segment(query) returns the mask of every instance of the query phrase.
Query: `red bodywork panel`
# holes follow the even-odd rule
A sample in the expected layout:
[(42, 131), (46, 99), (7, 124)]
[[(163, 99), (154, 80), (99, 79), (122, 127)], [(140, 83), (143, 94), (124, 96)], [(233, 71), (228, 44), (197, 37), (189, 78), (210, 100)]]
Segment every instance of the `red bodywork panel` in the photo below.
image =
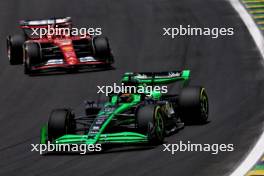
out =
[(60, 48), (63, 54), (65, 60), (67, 64), (72, 65), (74, 65), (78, 63), (78, 59), (75, 52), (72, 44), (72, 40), (70, 39), (55, 39), (53, 42), (54, 44)]

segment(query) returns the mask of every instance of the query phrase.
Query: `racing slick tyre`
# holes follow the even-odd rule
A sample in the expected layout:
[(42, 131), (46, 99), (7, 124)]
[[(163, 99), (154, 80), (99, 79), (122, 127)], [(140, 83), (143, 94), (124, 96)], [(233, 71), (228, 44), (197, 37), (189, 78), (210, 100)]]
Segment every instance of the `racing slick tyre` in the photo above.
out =
[(206, 93), (205, 88), (201, 87), (185, 87), (181, 92), (179, 96), (180, 114), (181, 119), (184, 123), (189, 124), (201, 124), (206, 123), (208, 119), (209, 109), (208, 97)]
[(74, 115), (70, 109), (56, 109), (51, 112), (48, 122), (48, 139), (51, 143), (52, 142), (59, 137), (60, 137), (66, 134), (74, 134), (76, 125), (74, 119)]
[(161, 110), (160, 106), (152, 105), (153, 104), (148, 104), (144, 106), (141, 106), (137, 111), (136, 117), (138, 129), (139, 131), (145, 134), (147, 134), (149, 142), (149, 143), (154, 145), (162, 143), (164, 139), (165, 132), (164, 121)]
[(93, 37), (92, 42), (93, 52), (95, 56), (99, 59), (104, 61), (108, 64), (112, 64), (113, 62), (113, 57), (111, 53), (111, 51), (108, 39), (106, 37), (102, 37), (96, 36), (97, 37)]
[(15, 65), (22, 64), (23, 62), (23, 45), (26, 40), (26, 39), (25, 35), (21, 34), (15, 34), (17, 35), (8, 36), (7, 39), (7, 53), (9, 61), (9, 62), (11, 65)]
[(33, 73), (32, 66), (36, 64), (39, 64), (41, 62), (40, 47), (37, 43), (25, 43), (24, 48), (24, 72), (25, 74), (29, 74)]

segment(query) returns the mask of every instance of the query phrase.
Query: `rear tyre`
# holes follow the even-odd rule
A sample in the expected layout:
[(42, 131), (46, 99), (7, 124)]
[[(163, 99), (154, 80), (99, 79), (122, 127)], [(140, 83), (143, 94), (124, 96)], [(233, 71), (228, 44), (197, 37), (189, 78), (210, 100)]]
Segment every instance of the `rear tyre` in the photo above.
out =
[(96, 36), (97, 37), (93, 37), (92, 42), (93, 52), (96, 57), (100, 60), (104, 61), (108, 64), (112, 64), (114, 60), (113, 61), (113, 56), (112, 56), (110, 47), (108, 39), (106, 37), (102, 37)]
[(23, 45), (26, 40), (26, 39), (25, 35), (21, 34), (15, 34), (17, 35), (8, 36), (7, 39), (7, 53), (9, 61), (9, 62), (11, 65), (15, 65), (22, 64), (23, 62)]
[(41, 62), (40, 47), (37, 43), (26, 43), (24, 46), (24, 73), (26, 74), (30, 74), (34, 72), (32, 69), (32, 66), (36, 64), (39, 64)]
[(182, 90), (179, 97), (180, 113), (181, 119), (187, 124), (202, 124), (207, 122), (209, 113), (209, 108), (208, 97), (206, 93), (205, 88), (201, 87), (187, 87)]
[(52, 142), (56, 139), (66, 134), (74, 134), (75, 128), (76, 127), (74, 119), (74, 115), (70, 109), (56, 109), (51, 112), (48, 123), (48, 139), (51, 143)]
[(152, 105), (146, 105), (141, 107), (140, 107), (137, 112), (137, 125), (140, 132), (144, 134), (147, 134), (150, 144), (156, 145), (162, 143), (164, 139), (164, 130), (165, 132), (164, 125), (164, 120), (162, 114), (162, 112), (160, 106)]

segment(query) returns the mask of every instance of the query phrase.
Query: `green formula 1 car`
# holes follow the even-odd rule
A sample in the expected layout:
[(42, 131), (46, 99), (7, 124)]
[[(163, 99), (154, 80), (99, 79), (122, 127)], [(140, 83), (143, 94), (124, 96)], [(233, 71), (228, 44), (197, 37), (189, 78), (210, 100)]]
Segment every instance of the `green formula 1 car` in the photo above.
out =
[[(132, 86), (138, 89), (140, 88), (142, 92), (111, 94), (108, 101), (102, 105), (91, 101), (87, 101), (85, 109), (85, 116), (76, 117), (70, 109), (54, 109), (51, 113), (47, 124), (42, 127), (41, 132), (41, 143), (43, 144), (48, 142), (58, 144), (145, 144), (154, 145), (162, 143), (165, 136), (169, 135), (183, 128), (185, 124), (199, 124), (206, 123), (208, 119), (208, 98), (204, 87), (189, 87), (188, 84), (190, 74), (189, 70), (153, 73), (125, 73), (122, 79), (122, 84), (128, 86)], [(163, 94), (162, 91), (154, 90), (150, 91), (148, 87), (160, 86), (179, 81), (183, 84), (179, 94)]]

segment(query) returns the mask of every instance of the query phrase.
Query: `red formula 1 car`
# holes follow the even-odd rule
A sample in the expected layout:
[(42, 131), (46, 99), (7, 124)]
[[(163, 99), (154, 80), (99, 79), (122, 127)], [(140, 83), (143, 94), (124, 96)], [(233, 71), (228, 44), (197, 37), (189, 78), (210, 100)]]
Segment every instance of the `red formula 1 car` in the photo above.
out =
[(36, 31), (42, 29), (47, 29), (51, 27), (56, 27), (56, 29), (72, 29), (72, 22), (70, 16), (65, 18), (58, 18), (42, 20), (28, 21), (26, 20), (20, 21), (20, 27), (23, 31), (23, 34), (12, 35), (7, 37), (7, 49), (9, 61), (11, 65), (23, 64), (25, 74), (30, 74), (44, 70), (75, 70), (89, 66), (92, 68), (109, 68), (114, 61), (109, 44), (108, 39), (105, 37), (85, 35), (86, 36), (72, 35), (66, 35), (63, 33), (58, 35), (57, 33), (50, 35), (51, 34), (39, 35)]

